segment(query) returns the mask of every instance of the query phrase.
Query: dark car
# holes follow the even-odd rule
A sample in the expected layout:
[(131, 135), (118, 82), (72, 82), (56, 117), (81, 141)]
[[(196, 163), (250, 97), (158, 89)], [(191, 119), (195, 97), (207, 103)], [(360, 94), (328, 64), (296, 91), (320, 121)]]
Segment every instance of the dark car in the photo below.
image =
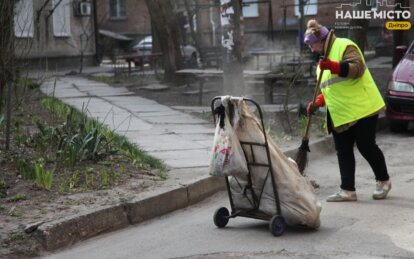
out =
[(405, 54), (394, 70), (388, 83), (388, 88), (384, 98), (387, 105), (386, 115), (390, 122), (390, 130), (396, 132), (406, 131), (410, 122), (414, 122), (414, 40), (411, 45), (405, 53)]

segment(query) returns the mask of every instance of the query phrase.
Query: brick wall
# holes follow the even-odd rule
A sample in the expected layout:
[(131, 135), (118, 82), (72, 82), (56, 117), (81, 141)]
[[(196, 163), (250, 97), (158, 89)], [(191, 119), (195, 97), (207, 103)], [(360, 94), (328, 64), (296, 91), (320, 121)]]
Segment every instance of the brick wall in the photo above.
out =
[(124, 35), (135, 36), (140, 36), (152, 34), (151, 33), (150, 17), (144, 0), (126, 0), (127, 12), (125, 19), (120, 19), (118, 20), (109, 18), (109, 0), (97, 0), (98, 25), (100, 29), (108, 30), (119, 33)]

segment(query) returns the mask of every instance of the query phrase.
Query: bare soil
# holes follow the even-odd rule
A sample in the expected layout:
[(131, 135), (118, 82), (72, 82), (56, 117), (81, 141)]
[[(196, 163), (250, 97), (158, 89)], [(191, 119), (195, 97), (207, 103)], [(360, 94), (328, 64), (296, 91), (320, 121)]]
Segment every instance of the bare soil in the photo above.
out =
[[(30, 140), (22, 140), (34, 135), (39, 131), (34, 122), (35, 117), (47, 125), (56, 125), (63, 122), (57, 116), (40, 105), (40, 100), (43, 96), (37, 88), (24, 94), (25, 98), (17, 101), (13, 114), (11, 141), (9, 150), (5, 150), (4, 123), (1, 129), (0, 144), (0, 241), (0, 258), (21, 258), (37, 256), (42, 249), (31, 235), (24, 232), (24, 228), (29, 224), (41, 221), (46, 222), (81, 212), (86, 209), (112, 204), (122, 200), (130, 200), (138, 193), (158, 186), (164, 182), (158, 171), (145, 164), (138, 167), (125, 157), (118, 154), (109, 155), (102, 159), (94, 161), (90, 160), (85, 160), (74, 166), (56, 165), (53, 161), (53, 148), (49, 148), (45, 151), (37, 150)], [(17, 167), (16, 161), (17, 157), (25, 159), (32, 165), (41, 158), (46, 161), (44, 167), (55, 170), (51, 189), (47, 190), (36, 185), (35, 180), (25, 179)]]

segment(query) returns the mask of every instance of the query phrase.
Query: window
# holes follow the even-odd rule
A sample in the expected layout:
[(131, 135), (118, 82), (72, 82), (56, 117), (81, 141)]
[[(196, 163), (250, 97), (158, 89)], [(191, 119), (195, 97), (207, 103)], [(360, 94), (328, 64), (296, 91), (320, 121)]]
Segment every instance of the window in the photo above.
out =
[(249, 2), (255, 2), (257, 1), (247, 0), (243, 0), (243, 3), (247, 5), (243, 5), (243, 11), (242, 9), (243, 14), (243, 17), (248, 17), (246, 18), (253, 17), (259, 17), (258, 4), (259, 3), (250, 3), (249, 5)]
[(59, 37), (68, 37), (71, 35), (70, 30), (70, 0), (52, 0), (52, 4), (53, 6), (57, 5), (53, 13), (53, 28), (54, 36)]
[(109, 0), (109, 18), (112, 19), (126, 19), (126, 0)]
[[(316, 15), (317, 13), (317, 0), (301, 0), (304, 3), (305, 3), (304, 8), (304, 14), (305, 16), (310, 15)], [(296, 16), (300, 16), (299, 5), (299, 0), (295, 0), (295, 14)]]
[(14, 28), (15, 36), (19, 38), (22, 38), (33, 37), (34, 33), (33, 18), (33, 1), (31, 0), (21, 0), (16, 3), (15, 9), (14, 24)]

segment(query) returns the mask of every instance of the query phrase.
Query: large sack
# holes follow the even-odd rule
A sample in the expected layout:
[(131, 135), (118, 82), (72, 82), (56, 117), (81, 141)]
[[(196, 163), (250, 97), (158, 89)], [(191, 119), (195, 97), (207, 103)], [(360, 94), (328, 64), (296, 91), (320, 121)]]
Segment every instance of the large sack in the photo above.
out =
[[(287, 157), (283, 153), (272, 140), (268, 135), (267, 138), (268, 144), (270, 151), (271, 166), (275, 180), (279, 197), (281, 208), (281, 214), (285, 219), (287, 224), (292, 226), (299, 225), (306, 226), (310, 228), (318, 228), (320, 225), (320, 217), (321, 205), (317, 198), (313, 187), (309, 181), (300, 174), (296, 165)], [(228, 103), (224, 102), (226, 110), (229, 109), (236, 115), (230, 118), (233, 125), (237, 124), (236, 133), (240, 141), (265, 143), (264, 136), (259, 122), (256, 117), (250, 110), (246, 102), (238, 98), (228, 98)], [(259, 210), (269, 215), (273, 215), (277, 213), (273, 187), (270, 176), (266, 180), (266, 176), (269, 169), (265, 167), (250, 166), (253, 188), (256, 194), (260, 194), (264, 188), (261, 198)], [(268, 159), (265, 147), (253, 146), (253, 154), (248, 146), (242, 145), (248, 162), (264, 163), (268, 163)], [(246, 199), (239, 198), (234, 204), (237, 209), (239, 205), (246, 207)], [(240, 182), (247, 183), (246, 179), (240, 179)]]

